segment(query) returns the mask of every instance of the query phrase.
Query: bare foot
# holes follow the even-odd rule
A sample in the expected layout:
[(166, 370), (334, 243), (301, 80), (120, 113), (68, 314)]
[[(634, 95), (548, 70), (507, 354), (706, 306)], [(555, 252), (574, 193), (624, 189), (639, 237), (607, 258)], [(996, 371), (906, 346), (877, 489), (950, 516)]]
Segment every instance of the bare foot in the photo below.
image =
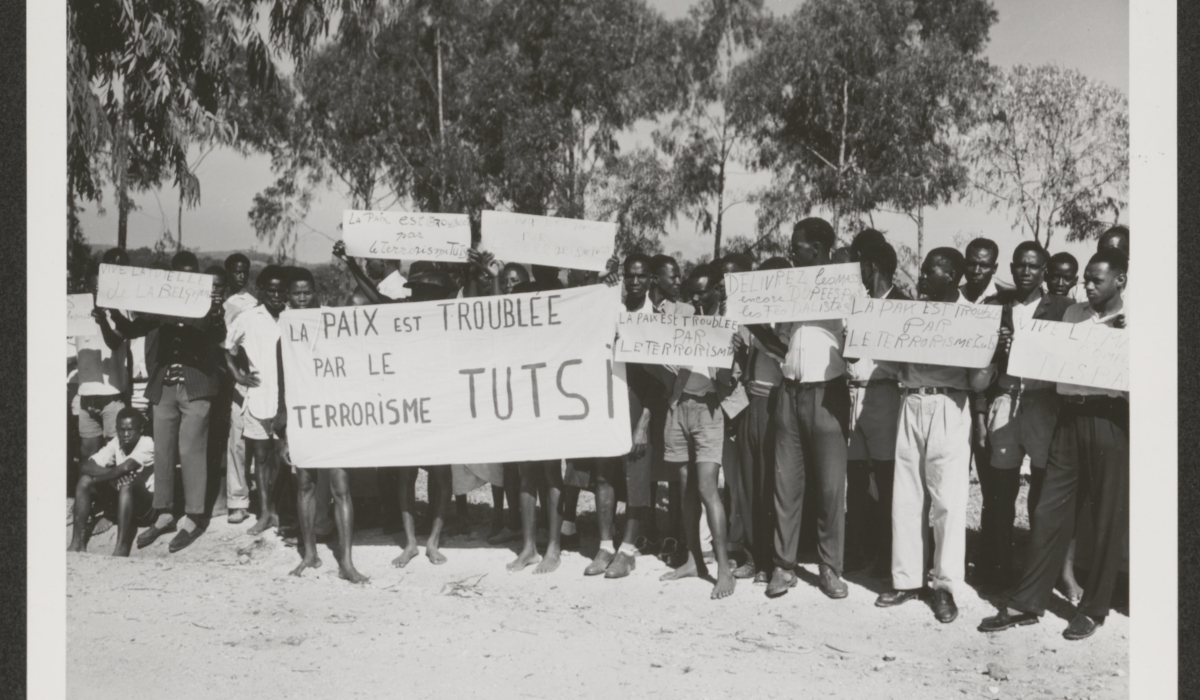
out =
[(113, 550), (112, 556), (119, 557), (129, 557), (131, 550), (131, 544), (123, 544), (118, 543)]
[(435, 546), (432, 547), (427, 545), (426, 550), (426, 555), (430, 562), (435, 565), (440, 565), (446, 563), (448, 560), (446, 556), (441, 553), (439, 548)]
[(339, 566), (339, 577), (354, 584), (364, 584), (369, 581), (369, 577), (364, 576), (355, 569), (352, 564), (348, 565), (343, 564)]
[(401, 555), (396, 558), (391, 562), (393, 567), (398, 568), (404, 568), (419, 554), (419, 550), (416, 544), (412, 543), (403, 550)]
[(518, 572), (531, 565), (538, 563), (539, 557), (535, 550), (525, 550), (513, 561), (506, 565), (506, 569), (510, 572)]
[(535, 568), (533, 574), (545, 574), (553, 572), (559, 567), (561, 558), (561, 549), (558, 547), (551, 546), (547, 548), (546, 554), (541, 561)]
[(290, 572), (290, 575), (300, 577), (303, 571), (307, 568), (319, 568), (322, 564), (320, 559), (314, 552), (310, 555), (306, 555), (298, 566)]
[(668, 581), (684, 579), (685, 578), (697, 577), (701, 574), (693, 561), (689, 561), (680, 567), (661, 576), (659, 581)]
[(734, 592), (736, 581), (729, 570), (723, 568), (718, 570), (717, 582), (712, 591), (711, 598), (715, 600), (724, 598), (730, 596)]
[(82, 552), (86, 551), (86, 547), (81, 541), (73, 540), (68, 547), (67, 552)]
[(277, 515), (273, 515), (266, 518), (260, 518), (246, 533), (250, 535), (258, 535), (273, 527), (278, 528), (279, 523)]

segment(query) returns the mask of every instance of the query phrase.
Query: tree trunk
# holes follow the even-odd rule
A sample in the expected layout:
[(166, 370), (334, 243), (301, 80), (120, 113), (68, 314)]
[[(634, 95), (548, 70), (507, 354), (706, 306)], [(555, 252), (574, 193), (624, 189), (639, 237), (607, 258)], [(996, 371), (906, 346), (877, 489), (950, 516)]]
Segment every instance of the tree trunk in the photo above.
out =
[(723, 209), (724, 211), (723, 199), (725, 180), (725, 165), (723, 161), (719, 167), (719, 172), (718, 185), (719, 187), (714, 230), (714, 239), (713, 260), (715, 261), (720, 258), (721, 253), (723, 218)]
[(177, 252), (183, 250), (182, 235), (182, 215), (184, 207), (184, 201), (182, 189), (180, 191), (178, 215), (177, 216)]
[(918, 265), (922, 264), (924, 259), (924, 230), (923, 208), (918, 207), (916, 211), (916, 215), (915, 219), (917, 224), (917, 251)]
[(127, 249), (127, 236), (128, 214), (131, 207), (131, 202), (127, 192), (123, 176), (121, 180), (118, 184), (118, 221), (117, 244), (119, 248)]
[(445, 170), (446, 158), (444, 140), (443, 83), (440, 32), (440, 27), (436, 27), (435, 31), (437, 82), (438, 116), (439, 160), (439, 193), (438, 210), (443, 212), (446, 208), (445, 201)]

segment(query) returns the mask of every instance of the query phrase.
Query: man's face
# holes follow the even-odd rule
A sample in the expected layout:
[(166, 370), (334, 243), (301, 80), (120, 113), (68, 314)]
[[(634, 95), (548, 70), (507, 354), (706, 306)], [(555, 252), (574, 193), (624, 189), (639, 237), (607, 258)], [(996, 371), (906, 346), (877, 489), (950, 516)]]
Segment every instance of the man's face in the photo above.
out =
[(294, 309), (306, 309), (310, 307), (315, 296), (315, 291), (312, 284), (307, 280), (295, 280), (290, 286), (288, 293), (288, 307)]
[(510, 269), (502, 273), (500, 288), (503, 294), (511, 294), (514, 288), (526, 280), (514, 269)]
[(802, 236), (793, 236), (790, 247), (790, 255), (794, 265), (797, 267), (804, 267), (818, 264), (820, 257), (820, 245), (810, 242)]
[(931, 257), (926, 259), (921, 269), (918, 281), (918, 293), (923, 299), (932, 300), (938, 300), (944, 297), (955, 286), (956, 282), (949, 262), (940, 258)]
[(240, 292), (245, 286), (249, 277), (249, 265), (241, 260), (235, 262), (227, 268), (230, 282), (229, 289), (232, 294)]
[(228, 288), (226, 280), (221, 277), (214, 276), (213, 288), (211, 296), (213, 305), (218, 307), (223, 305), (228, 296)]
[(1010, 265), (1014, 283), (1019, 292), (1028, 293), (1041, 287), (1046, 270), (1044, 258), (1035, 251), (1025, 251)]
[(644, 297), (647, 291), (650, 280), (648, 269), (646, 264), (641, 262), (634, 262), (629, 266), (624, 278), (625, 291), (627, 298), (640, 299)]
[(116, 427), (117, 435), (122, 450), (127, 454), (131, 453), (141, 436), (141, 424), (139, 420), (131, 417), (126, 417), (119, 420)]
[(1112, 268), (1106, 263), (1094, 263), (1087, 266), (1084, 275), (1085, 290), (1091, 307), (1098, 310), (1106, 306), (1117, 294), (1124, 285), (1125, 279), (1125, 274)]
[(713, 315), (719, 306), (720, 300), (719, 292), (709, 276), (700, 276), (690, 280), (685, 291), (687, 300), (697, 307), (702, 315)]
[(376, 258), (368, 258), (366, 261), (366, 272), (369, 278), (373, 280), (379, 280), (384, 278), (388, 273), (387, 265), (384, 260)]
[(283, 280), (278, 278), (273, 278), (267, 281), (262, 288), (262, 301), (269, 311), (277, 313), (283, 310), (287, 303), (287, 291)]
[(679, 301), (681, 292), (681, 276), (679, 267), (673, 263), (665, 263), (654, 276), (654, 283), (665, 298), (671, 301)]
[(409, 298), (409, 302), (439, 301), (450, 297), (450, 292), (455, 290), (448, 290), (438, 285), (422, 283), (417, 283), (412, 286), (412, 293)]
[(1050, 267), (1045, 276), (1045, 282), (1050, 293), (1063, 296), (1068, 296), (1071, 290), (1076, 284), (1078, 280), (1077, 270), (1069, 261), (1064, 261)]
[(977, 247), (970, 250), (966, 257), (966, 267), (965, 276), (967, 281), (973, 288), (981, 289), (987, 286), (997, 269), (997, 260), (990, 250), (982, 247)]

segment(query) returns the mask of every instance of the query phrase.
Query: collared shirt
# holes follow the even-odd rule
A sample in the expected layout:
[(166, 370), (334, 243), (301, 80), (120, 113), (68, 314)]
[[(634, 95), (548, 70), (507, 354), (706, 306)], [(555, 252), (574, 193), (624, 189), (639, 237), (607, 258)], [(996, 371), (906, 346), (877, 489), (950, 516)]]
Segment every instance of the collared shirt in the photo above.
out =
[(253, 295), (244, 289), (230, 296), (224, 301), (225, 321), (227, 325), (232, 323), (234, 318), (239, 314), (244, 311), (258, 305), (260, 301)]
[(775, 330), (776, 335), (788, 345), (788, 350), (782, 364), (782, 373), (785, 378), (797, 382), (806, 383), (832, 380), (846, 374), (846, 364), (842, 354), (844, 339), (844, 321), (840, 319), (780, 323)]
[(959, 287), (960, 299), (960, 303), (971, 305), (982, 305), (985, 299), (995, 296), (999, 290), (994, 277), (988, 281), (990, 282), (979, 297), (973, 302), (968, 299), (966, 295), (967, 287), (967, 283), (963, 282)]
[[(1063, 323), (1087, 323), (1104, 325), (1112, 327), (1117, 316), (1125, 313), (1123, 298), (1115, 309), (1103, 317), (1086, 303), (1076, 304), (1068, 308), (1064, 314)], [(1063, 395), (1082, 396), (1105, 395), (1115, 397), (1128, 397), (1128, 392), (1059, 382), (1057, 386), (1057, 392)]]
[(251, 372), (257, 375), (259, 386), (247, 388), (243, 411), (252, 417), (265, 420), (274, 418), (278, 410), (278, 377), (277, 348), (280, 338), (279, 323), (266, 308), (260, 305), (252, 308), (239, 315), (229, 329), (224, 348), (235, 354), (239, 346), (245, 349)]
[(131, 452), (126, 453), (121, 449), (119, 437), (113, 438), (90, 458), (103, 468), (114, 468), (131, 459), (140, 466), (133, 474), (154, 466), (154, 442), (150, 436), (142, 435)]
[[(1028, 322), (1032, 320), (1036, 311), (1044, 296), (1043, 291), (1039, 288), (1032, 293), (1026, 302), (1013, 302), (1011, 306), (1014, 327), (1021, 325), (1021, 322)], [(1019, 389), (1024, 392), (1050, 389), (1054, 388), (1054, 383), (1042, 380), (1018, 378), (1006, 373), (999, 378), (999, 384), (1002, 389), (1007, 390)]]

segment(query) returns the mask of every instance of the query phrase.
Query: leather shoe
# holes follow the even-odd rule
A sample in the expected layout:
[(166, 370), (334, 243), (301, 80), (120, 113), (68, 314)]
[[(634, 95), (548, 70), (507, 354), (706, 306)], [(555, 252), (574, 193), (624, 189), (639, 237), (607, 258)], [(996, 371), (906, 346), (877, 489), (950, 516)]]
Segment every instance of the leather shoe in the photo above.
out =
[(601, 548), (593, 560), (584, 571), (584, 576), (593, 576), (603, 574), (613, 561), (615, 555)]
[(1081, 640), (1093, 635), (1096, 630), (1103, 622), (1094, 620), (1087, 615), (1082, 613), (1077, 613), (1063, 633), (1063, 638), (1073, 641)]
[(954, 621), (958, 615), (958, 610), (951, 593), (941, 589), (936, 589), (933, 594), (933, 609), (936, 619), (942, 623), (949, 623)]
[(200, 534), (200, 527), (194, 527), (190, 530), (180, 530), (169, 544), (168, 548), (170, 553), (175, 553), (185, 548), (197, 539)]
[(756, 572), (756, 568), (753, 562), (748, 562), (737, 567), (733, 570), (732, 574), (735, 579), (746, 579), (753, 578)]
[(148, 528), (139, 535), (136, 541), (138, 550), (152, 545), (161, 535), (176, 531), (177, 525), (176, 521), (172, 520), (167, 526), (160, 528), (153, 525)]
[(629, 575), (636, 565), (634, 557), (622, 552), (618, 552), (616, 556), (604, 571), (605, 578), (610, 579), (622, 578)]
[(897, 606), (920, 597), (922, 589), (911, 589), (907, 590), (897, 590), (885, 592), (879, 595), (875, 603), (876, 607), (884, 608)]
[(789, 589), (796, 586), (798, 582), (798, 577), (793, 573), (782, 568), (776, 567), (766, 590), (767, 597), (772, 598), (779, 597), (787, 593)]
[(1018, 612), (1014, 614), (1005, 607), (996, 615), (984, 619), (977, 628), (980, 632), (999, 632), (1015, 626), (1024, 626), (1039, 623), (1039, 617), (1031, 613)]
[(829, 565), (821, 564), (819, 567), (819, 588), (826, 596), (832, 599), (841, 599), (847, 597), (848, 593), (848, 587), (835, 571)]
[(767, 572), (763, 571), (758, 571), (754, 576), (753, 583), (756, 585), (766, 585), (769, 580)]

